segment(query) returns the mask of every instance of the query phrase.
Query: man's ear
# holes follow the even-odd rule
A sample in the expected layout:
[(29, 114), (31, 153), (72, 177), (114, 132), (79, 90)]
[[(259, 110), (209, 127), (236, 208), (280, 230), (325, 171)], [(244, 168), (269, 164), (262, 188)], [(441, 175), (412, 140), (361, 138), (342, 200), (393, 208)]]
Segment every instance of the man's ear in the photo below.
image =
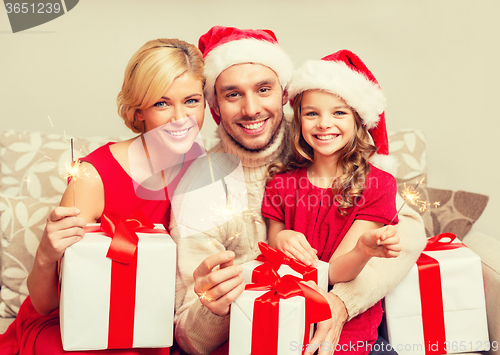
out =
[(282, 104), (283, 106), (287, 104), (286, 103), (288, 102), (288, 92), (289, 91), (285, 90), (283, 92)]
[(217, 99), (216, 97), (214, 104), (212, 108), (215, 113), (220, 117), (220, 111)]

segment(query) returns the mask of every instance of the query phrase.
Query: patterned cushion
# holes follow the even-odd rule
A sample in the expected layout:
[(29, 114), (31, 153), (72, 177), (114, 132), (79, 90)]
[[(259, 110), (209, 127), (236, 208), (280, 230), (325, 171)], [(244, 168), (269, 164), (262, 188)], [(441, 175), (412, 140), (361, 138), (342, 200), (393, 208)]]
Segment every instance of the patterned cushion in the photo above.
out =
[(439, 206), (429, 209), (433, 223), (433, 231), (435, 235), (446, 232), (454, 233), (461, 241), (472, 227), (473, 223), (480, 217), (488, 202), (489, 197), (485, 195), (462, 191), (455, 191), (440, 189), (436, 189), (428, 187), (427, 190), (430, 201), (439, 201)]
[(427, 163), (426, 142), (426, 138), (424, 134), (421, 130), (403, 130), (395, 132), (388, 132), (390, 155), (396, 157), (400, 164), (396, 176), (398, 183), (419, 181), (427, 177)]
[(0, 292), (0, 317), (15, 317), (21, 304), (28, 295), (28, 291), (26, 282), (28, 274), (32, 267), (35, 254), (45, 226), (47, 214), (58, 204), (51, 203), (30, 197), (11, 197), (0, 194), (0, 223), (2, 255), (1, 275), (2, 285)]

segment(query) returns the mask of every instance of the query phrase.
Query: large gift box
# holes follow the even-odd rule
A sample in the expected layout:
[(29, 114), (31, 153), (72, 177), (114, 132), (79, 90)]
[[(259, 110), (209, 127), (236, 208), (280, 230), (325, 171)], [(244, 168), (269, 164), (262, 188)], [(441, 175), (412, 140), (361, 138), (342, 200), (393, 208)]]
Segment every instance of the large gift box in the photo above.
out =
[(466, 352), (475, 352), (489, 349), (489, 344), (481, 263), (480, 258), (463, 244), (455, 240), (455, 235), (447, 232), (430, 239), (419, 259), (399, 285), (385, 298), (385, 312), (389, 342), (399, 354), (440, 354)]
[(296, 259), (288, 257), (281, 251), (275, 249), (264, 243), (259, 242), (259, 247), (262, 254), (254, 260), (242, 264), (243, 270), (244, 282), (247, 284), (259, 282), (259, 275), (268, 272), (270, 268), (275, 270), (280, 276), (289, 275), (295, 276), (306, 281), (312, 280), (325, 291), (328, 291), (329, 271), (329, 263), (320, 261), (316, 267), (308, 266)]
[(173, 327), (176, 257), (176, 245), (161, 225), (152, 225), (136, 212), (133, 218), (125, 221), (113, 221), (105, 216), (101, 218), (101, 225), (86, 227), (86, 233), (83, 239), (66, 249), (61, 266), (60, 321), (63, 346), (64, 350), (81, 350), (149, 347), (170, 347), (173, 341)]
[(302, 354), (305, 349), (312, 334), (313, 324), (330, 318), (331, 314), (329, 305), (325, 298), (316, 291), (301, 283), (301, 279), (287, 274), (282, 278), (275, 272), (274, 275), (266, 278), (265, 283), (246, 285), (246, 290), (231, 304), (229, 350), (229, 355), (267, 355)]

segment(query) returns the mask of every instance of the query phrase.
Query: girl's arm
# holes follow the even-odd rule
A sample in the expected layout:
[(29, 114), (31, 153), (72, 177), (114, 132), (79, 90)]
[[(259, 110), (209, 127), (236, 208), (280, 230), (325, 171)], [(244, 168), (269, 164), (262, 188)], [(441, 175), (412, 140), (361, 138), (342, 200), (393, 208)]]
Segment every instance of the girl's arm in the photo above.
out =
[[(46, 226), (36, 253), (32, 270), (28, 276), (27, 283), (32, 303), (35, 308), (40, 314), (45, 315), (57, 308), (59, 304), (58, 293), (58, 262), (62, 257), (66, 248), (82, 239), (84, 235), (83, 227), (89, 222), (96, 222), (101, 215), (104, 208), (104, 191), (102, 182), (96, 170), (91, 164), (83, 162), (81, 167), (86, 169), (87, 176), (71, 181), (63, 195), (60, 206), (55, 208), (48, 216)], [(73, 192), (77, 193), (75, 197), (76, 206), (73, 206)]]
[(285, 229), (285, 223), (270, 219), (269, 219), (268, 236), (270, 246), (274, 248), (282, 251), (289, 257), (293, 257), (308, 265), (316, 266), (318, 262), (317, 251), (311, 247), (305, 236), (301, 233)]
[(329, 262), (329, 283), (334, 284), (340, 282), (346, 282), (352, 280), (361, 272), (368, 261), (373, 257), (396, 257), (401, 250), (396, 228), (392, 226), (383, 227), (382, 223), (360, 220), (356, 220), (353, 224), (332, 256)]

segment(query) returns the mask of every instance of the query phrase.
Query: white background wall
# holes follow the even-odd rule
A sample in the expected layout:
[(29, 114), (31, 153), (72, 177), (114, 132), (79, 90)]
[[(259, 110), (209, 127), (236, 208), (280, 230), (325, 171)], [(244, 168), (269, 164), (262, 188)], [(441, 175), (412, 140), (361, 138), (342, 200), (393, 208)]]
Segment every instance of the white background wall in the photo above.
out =
[[(490, 195), (490, 203), (474, 228), (500, 239), (497, 225), (500, 212), (500, 195), (497, 140), (500, 129), (498, 106), (500, 71), (500, 25), (498, 19), (500, 4), (497, 0), (422, 0), (418, 1), (378, 0), (321, 1), (277, 0), (230, 1), (82, 0), (76, 7), (65, 15), (48, 23), (16, 34), (12, 34), (6, 12), (0, 8), (0, 129), (36, 130), (51, 133), (89, 136), (130, 135), (117, 114), (115, 100), (120, 88), (126, 64), (133, 53), (148, 40), (163, 37), (177, 37), (196, 44), (199, 36), (215, 25), (272, 29), (297, 66), (307, 59), (316, 59), (342, 48), (351, 49), (362, 58), (378, 79), (388, 99), (387, 121), (390, 130), (417, 128), (425, 131), (428, 142), (428, 184), (433, 187), (475, 192)], [(215, 126), (207, 114), (203, 133), (208, 134)]]

